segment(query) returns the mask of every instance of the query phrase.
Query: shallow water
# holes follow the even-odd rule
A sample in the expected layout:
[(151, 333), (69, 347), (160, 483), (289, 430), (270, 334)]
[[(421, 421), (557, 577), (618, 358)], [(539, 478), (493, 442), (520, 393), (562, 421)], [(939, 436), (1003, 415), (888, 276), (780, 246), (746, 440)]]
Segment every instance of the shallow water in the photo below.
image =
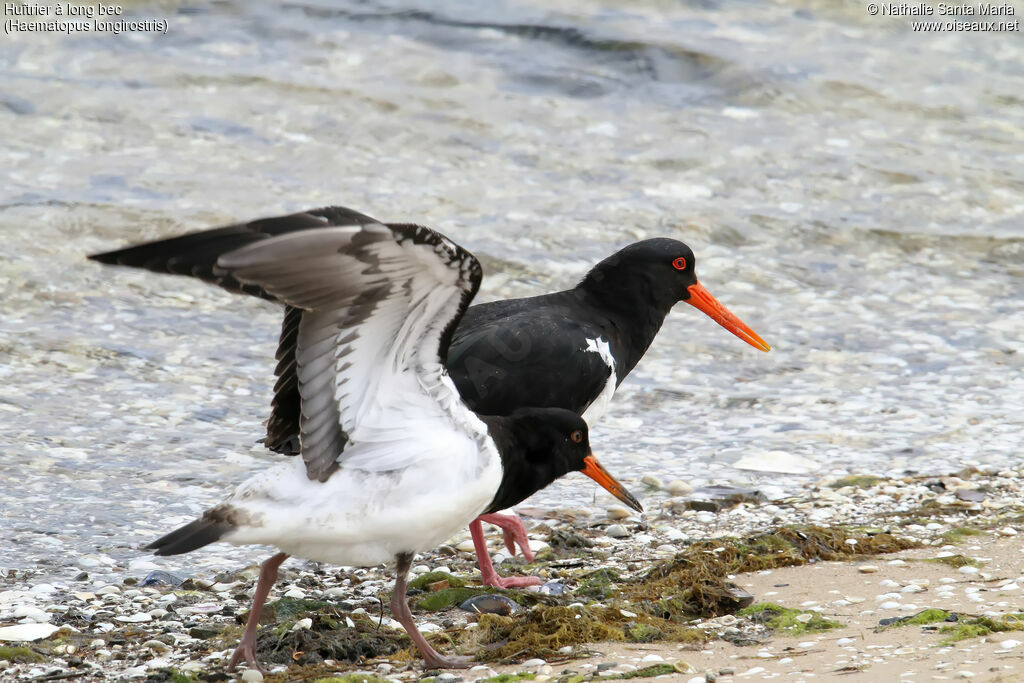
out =
[[(487, 272), (480, 300), (525, 295), (570, 286), (597, 260), (632, 240), (655, 235), (677, 236), (695, 248), (702, 283), (774, 347), (768, 355), (752, 349), (682, 304), (593, 433), (594, 451), (629, 486), (646, 473), (692, 483), (755, 484), (779, 495), (843, 473), (947, 472), (968, 465), (1000, 468), (1019, 464), (1024, 424), (1024, 42), (1020, 33), (913, 33), (904, 18), (868, 17), (860, 3), (809, 2), (501, 2), (485, 11), (445, 1), (414, 9), (397, 3), (131, 3), (127, 14), (168, 20), (168, 33), (16, 34), (0, 41), (0, 166), (8, 171), (0, 193), (0, 524), (9, 543), (0, 565), (66, 578), (80, 570), (146, 572), (150, 558), (135, 548), (217, 500), (228, 487), (276, 458), (257, 445), (269, 402), (278, 310), (184, 279), (99, 267), (83, 255), (145, 239), (323, 204), (345, 204), (385, 220), (421, 222), (441, 230), (479, 255)], [(537, 496), (530, 504), (601, 509), (612, 499), (575, 475)], [(808, 459), (804, 475), (783, 475), (736, 469), (737, 460), (776, 451)], [(156, 566), (197, 570), (264, 553), (216, 547)], [(657, 510), (663, 497), (648, 493), (647, 508)]]

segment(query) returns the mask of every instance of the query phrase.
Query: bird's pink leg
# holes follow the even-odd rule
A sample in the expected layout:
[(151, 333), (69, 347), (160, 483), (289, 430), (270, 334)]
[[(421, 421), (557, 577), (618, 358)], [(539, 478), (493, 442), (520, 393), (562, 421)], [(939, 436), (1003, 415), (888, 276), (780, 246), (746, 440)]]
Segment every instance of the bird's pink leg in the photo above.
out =
[(407, 576), (413, 556), (410, 552), (396, 555), (396, 581), (390, 605), (395, 619), (401, 623), (421, 654), (428, 669), (468, 668), (473, 661), (467, 657), (445, 657), (441, 655), (429, 644), (416, 627), (412, 614), (408, 606), (406, 590)]
[(516, 515), (489, 514), (480, 516), (478, 520), (497, 526), (502, 529), (505, 546), (513, 557), (516, 553), (516, 544), (520, 547), (525, 559), (532, 563), (535, 559), (529, 544), (527, 533), (520, 517)]
[[(481, 520), (494, 524), (491, 518), (499, 517), (505, 524), (510, 519), (514, 519), (521, 533), (520, 545), (524, 548), (524, 555), (532, 562), (533, 556), (529, 549), (525, 531), (519, 518), (502, 515), (484, 515), (470, 522), (470, 530), (476, 552), (481, 573), (481, 580), (484, 585), (505, 588), (522, 587), (544, 583), (539, 577), (520, 577), (516, 576), (503, 578), (498, 575), (492, 563), (483, 534)], [(514, 553), (514, 545), (504, 526), (506, 546)]]
[(233, 671), (238, 663), (244, 659), (249, 667), (261, 671), (255, 652), (256, 637), (259, 621), (263, 606), (271, 588), (276, 581), (279, 567), (289, 556), (284, 553), (278, 553), (264, 562), (261, 567), (250, 613), (242, 639), (233, 654), (228, 666), (228, 671)]

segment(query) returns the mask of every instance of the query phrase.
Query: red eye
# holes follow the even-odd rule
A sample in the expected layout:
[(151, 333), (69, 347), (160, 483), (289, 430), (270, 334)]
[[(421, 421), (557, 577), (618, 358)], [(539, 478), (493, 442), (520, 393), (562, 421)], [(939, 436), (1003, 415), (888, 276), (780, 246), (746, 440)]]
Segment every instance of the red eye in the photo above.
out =
[(685, 270), (687, 266), (687, 260), (683, 257), (679, 257), (674, 259), (672, 263), (673, 267), (678, 270)]

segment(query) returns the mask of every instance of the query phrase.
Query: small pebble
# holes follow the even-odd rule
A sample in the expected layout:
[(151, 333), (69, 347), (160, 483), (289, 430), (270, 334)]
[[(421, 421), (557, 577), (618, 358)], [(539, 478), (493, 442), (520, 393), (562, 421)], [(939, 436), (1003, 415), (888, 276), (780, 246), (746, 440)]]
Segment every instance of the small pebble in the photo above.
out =
[(963, 566), (958, 569), (958, 573), (967, 574), (971, 575), (979, 573), (979, 568), (971, 566)]
[(687, 494), (693, 491), (693, 487), (682, 480), (674, 479), (664, 486), (664, 490), (671, 495), (676, 496)]
[(661, 662), (665, 661), (664, 658), (656, 654), (650, 654), (645, 656), (640, 660), (643, 662)]
[(875, 565), (860, 565), (857, 570), (861, 573), (875, 573), (879, 571), (879, 568)]
[(285, 592), (284, 596), (289, 598), (300, 599), (304, 599), (306, 595), (305, 592), (297, 588), (293, 588)]
[[(837, 645), (844, 646), (853, 643), (854, 639), (846, 637), (842, 637), (844, 638), (840, 638), (836, 641)], [(811, 643), (812, 646), (815, 643)]]
[(1015, 536), (1018, 534), (1017, 530), (1011, 527), (1007, 526), (999, 529), (998, 532), (1000, 535), (1007, 536)]
[(241, 680), (250, 683), (261, 683), (264, 678), (262, 673), (255, 669), (246, 669), (241, 676)]
[(534, 668), (543, 666), (547, 663), (544, 659), (534, 658), (522, 662), (520, 666), (524, 668)]
[(1021, 645), (1021, 641), (1012, 639), (1008, 639), (1000, 642), (1000, 647), (1007, 650), (1015, 648)]
[(614, 538), (621, 538), (628, 537), (629, 533), (623, 525), (617, 524), (613, 524), (606, 528), (605, 532), (607, 536)]
[(608, 518), (613, 520), (624, 519), (628, 517), (633, 513), (628, 509), (622, 506), (611, 506), (607, 508), (606, 513)]
[(142, 623), (152, 621), (153, 617), (148, 613), (137, 613), (135, 614), (114, 616), (115, 621), (126, 623)]
[(645, 474), (641, 479), (641, 483), (647, 486), (657, 489), (661, 489), (664, 485), (662, 480), (656, 476), (652, 474)]
[(158, 653), (164, 653), (170, 651), (170, 646), (159, 640), (153, 639), (147, 641), (142, 644), (142, 647), (150, 649)]

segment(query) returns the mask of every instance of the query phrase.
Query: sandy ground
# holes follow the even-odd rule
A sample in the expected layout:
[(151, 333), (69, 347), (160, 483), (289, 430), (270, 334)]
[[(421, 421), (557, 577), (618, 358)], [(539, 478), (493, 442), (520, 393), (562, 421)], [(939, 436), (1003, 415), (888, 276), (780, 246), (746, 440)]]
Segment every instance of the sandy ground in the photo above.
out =
[[(995, 535), (969, 538), (954, 551), (985, 562), (977, 574), (967, 574), (944, 564), (924, 561), (939, 554), (935, 548), (919, 549), (857, 562), (831, 562), (738, 575), (735, 582), (756, 596), (758, 602), (769, 601), (788, 607), (820, 610), (822, 615), (846, 625), (825, 633), (800, 636), (777, 635), (759, 644), (739, 646), (717, 639), (698, 652), (675, 645), (634, 645), (607, 643), (594, 645), (595, 662), (628, 662), (640, 667), (654, 664), (652, 655), (680, 664), (682, 672), (665, 678), (683, 681), (699, 680), (707, 671), (717, 675), (718, 680), (797, 680), (932, 681), (961, 679), (994, 682), (1024, 681), (1024, 645), (1013, 644), (1024, 639), (1024, 632), (997, 633), (948, 645), (939, 644), (949, 635), (917, 625), (878, 629), (879, 619), (911, 615), (931, 607), (969, 615), (980, 615), (989, 610), (1024, 611), (1024, 600), (1019, 589), (999, 590), (999, 585), (1020, 577), (1024, 568), (1024, 548), (1020, 538)], [(580, 662), (551, 663), (554, 675), (566, 668), (580, 670)], [(504, 674), (523, 670), (519, 667), (495, 667)], [(878, 598), (889, 593), (900, 593), (899, 600)], [(908, 586), (924, 588), (919, 592), (900, 592)], [(901, 607), (879, 607), (888, 602), (899, 602)], [(608, 669), (610, 675), (623, 670)], [(872, 566), (878, 571), (863, 573)]]

